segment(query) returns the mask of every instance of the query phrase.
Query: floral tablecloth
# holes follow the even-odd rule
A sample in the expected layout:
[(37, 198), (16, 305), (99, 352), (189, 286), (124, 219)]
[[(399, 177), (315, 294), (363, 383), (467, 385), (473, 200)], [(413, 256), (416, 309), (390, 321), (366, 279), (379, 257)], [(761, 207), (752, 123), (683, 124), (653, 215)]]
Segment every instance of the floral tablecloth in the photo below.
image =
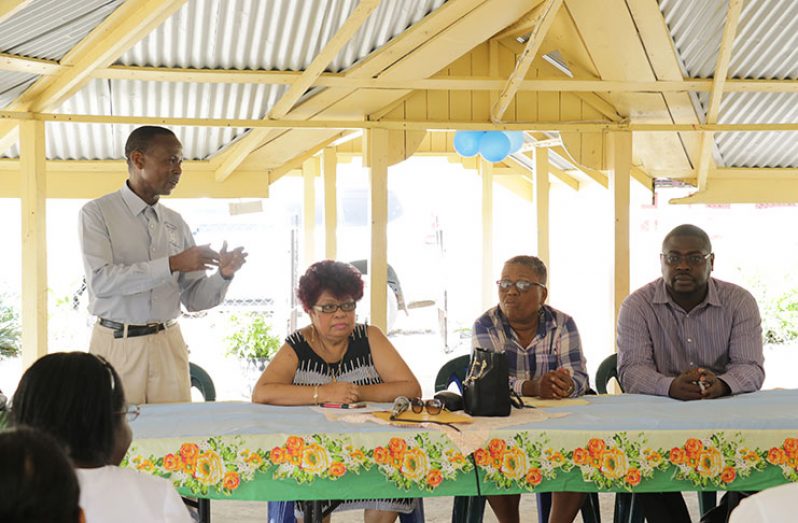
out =
[[(562, 490), (615, 491), (756, 490), (798, 479), (798, 390), (768, 391), (718, 400), (686, 403), (664, 398), (630, 395), (590, 397), (590, 405), (553, 409), (570, 415), (529, 424), (490, 430), (473, 456), (466, 456), (440, 431), (333, 422), (309, 408), (273, 407), (234, 402), (143, 406), (140, 418), (133, 423), (134, 442), (124, 464), (171, 480), (184, 495), (252, 500), (343, 499), (463, 495)], [(478, 422), (461, 430), (479, 430)]]

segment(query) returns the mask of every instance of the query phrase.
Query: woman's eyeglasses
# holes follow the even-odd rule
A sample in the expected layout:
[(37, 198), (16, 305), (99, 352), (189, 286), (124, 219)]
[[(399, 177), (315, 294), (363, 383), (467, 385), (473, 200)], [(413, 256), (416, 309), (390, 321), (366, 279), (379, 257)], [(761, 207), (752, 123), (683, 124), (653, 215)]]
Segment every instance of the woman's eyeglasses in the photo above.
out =
[(340, 309), (345, 312), (350, 312), (356, 309), (356, 301), (347, 301), (349, 302), (339, 303), (341, 304), (329, 303), (311, 306), (315, 311), (328, 314), (334, 313)]
[(140, 405), (129, 405), (124, 408), (119, 414), (124, 415), (129, 423), (138, 418), (140, 414)]
[(426, 409), (427, 413), (431, 415), (437, 415), (443, 410), (443, 402), (438, 399), (423, 400), (420, 398), (415, 398), (411, 400), (411, 411), (417, 414)]
[(515, 285), (519, 292), (525, 292), (535, 285), (544, 289), (547, 287), (541, 283), (524, 280), (513, 281), (508, 279), (497, 280), (496, 283), (501, 290), (508, 290)]

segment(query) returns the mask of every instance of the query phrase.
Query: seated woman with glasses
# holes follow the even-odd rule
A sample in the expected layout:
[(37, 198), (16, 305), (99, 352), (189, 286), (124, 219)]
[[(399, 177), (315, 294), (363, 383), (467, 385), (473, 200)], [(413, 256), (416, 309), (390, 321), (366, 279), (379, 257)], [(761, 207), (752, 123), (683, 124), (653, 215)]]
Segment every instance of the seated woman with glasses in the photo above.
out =
[(111, 365), (97, 356), (82, 352), (49, 354), (36, 361), (23, 375), (13, 399), (12, 416), (14, 423), (39, 429), (50, 434), (64, 446), (75, 466), (80, 486), (80, 504), (88, 521), (141, 522), (171, 522), (190, 523), (192, 519), (176, 490), (167, 480), (129, 469), (118, 467), (132, 441), (132, 433), (127, 421), (138, 416), (138, 407), (126, 405), (120, 378)]
[[(537, 257), (520, 255), (509, 259), (504, 264), (498, 286), (499, 304), (487, 311), (475, 321), (472, 333), (472, 347), (504, 353), (508, 361), (509, 375), (509, 387), (518, 394), (524, 396), (536, 396), (548, 399), (559, 399), (583, 395), (590, 387), (579, 335), (575, 322), (570, 316), (545, 304), (547, 293), (546, 285), (547, 271), (545, 264)], [(553, 493), (550, 522), (572, 522), (584, 501), (584, 493)], [(519, 495), (487, 496), (489, 503), (501, 523), (519, 522)]]
[[(421, 395), (420, 385), (410, 369), (388, 339), (378, 327), (355, 323), (356, 302), (363, 297), (363, 283), (360, 272), (350, 264), (329, 260), (312, 264), (300, 279), (297, 295), (312, 323), (292, 333), (263, 372), (254, 389), (252, 398), (254, 402), (276, 405), (318, 405), (324, 403), (351, 403), (359, 401), (391, 402), (399, 396), (416, 397)], [(394, 521), (398, 512), (411, 512), (416, 500), (377, 500), (375, 501), (342, 503), (337, 510), (360, 508), (366, 508), (365, 522)], [(270, 504), (270, 514), (286, 506)]]

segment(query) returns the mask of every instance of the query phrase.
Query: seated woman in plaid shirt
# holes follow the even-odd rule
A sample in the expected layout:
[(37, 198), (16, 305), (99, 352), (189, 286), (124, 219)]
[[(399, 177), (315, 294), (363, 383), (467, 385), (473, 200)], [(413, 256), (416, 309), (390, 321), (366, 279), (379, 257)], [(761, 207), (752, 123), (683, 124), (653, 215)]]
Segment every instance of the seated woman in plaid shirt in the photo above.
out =
[[(575, 322), (570, 316), (544, 304), (547, 297), (546, 281), (547, 271), (545, 264), (535, 256), (515, 256), (505, 262), (498, 285), (499, 304), (484, 313), (474, 323), (472, 335), (472, 347), (505, 353), (509, 369), (509, 387), (520, 395), (556, 399), (584, 395), (590, 386), (579, 335)], [(584, 501), (585, 494), (573, 492), (553, 493), (550, 522), (572, 522)], [(500, 523), (514, 523), (519, 521), (519, 508), (520, 495), (504, 495), (487, 498)]]

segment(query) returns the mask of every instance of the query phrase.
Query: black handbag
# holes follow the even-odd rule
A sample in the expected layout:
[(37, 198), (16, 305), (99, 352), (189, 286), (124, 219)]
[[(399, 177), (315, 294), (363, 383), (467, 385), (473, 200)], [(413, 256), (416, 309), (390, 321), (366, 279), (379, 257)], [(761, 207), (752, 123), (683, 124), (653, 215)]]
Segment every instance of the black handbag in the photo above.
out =
[(511, 397), (509, 385), (509, 378), (508, 363), (504, 354), (476, 348), (473, 353), (463, 385), (464, 391), (464, 406), (467, 413), (474, 416), (509, 416), (511, 411)]

